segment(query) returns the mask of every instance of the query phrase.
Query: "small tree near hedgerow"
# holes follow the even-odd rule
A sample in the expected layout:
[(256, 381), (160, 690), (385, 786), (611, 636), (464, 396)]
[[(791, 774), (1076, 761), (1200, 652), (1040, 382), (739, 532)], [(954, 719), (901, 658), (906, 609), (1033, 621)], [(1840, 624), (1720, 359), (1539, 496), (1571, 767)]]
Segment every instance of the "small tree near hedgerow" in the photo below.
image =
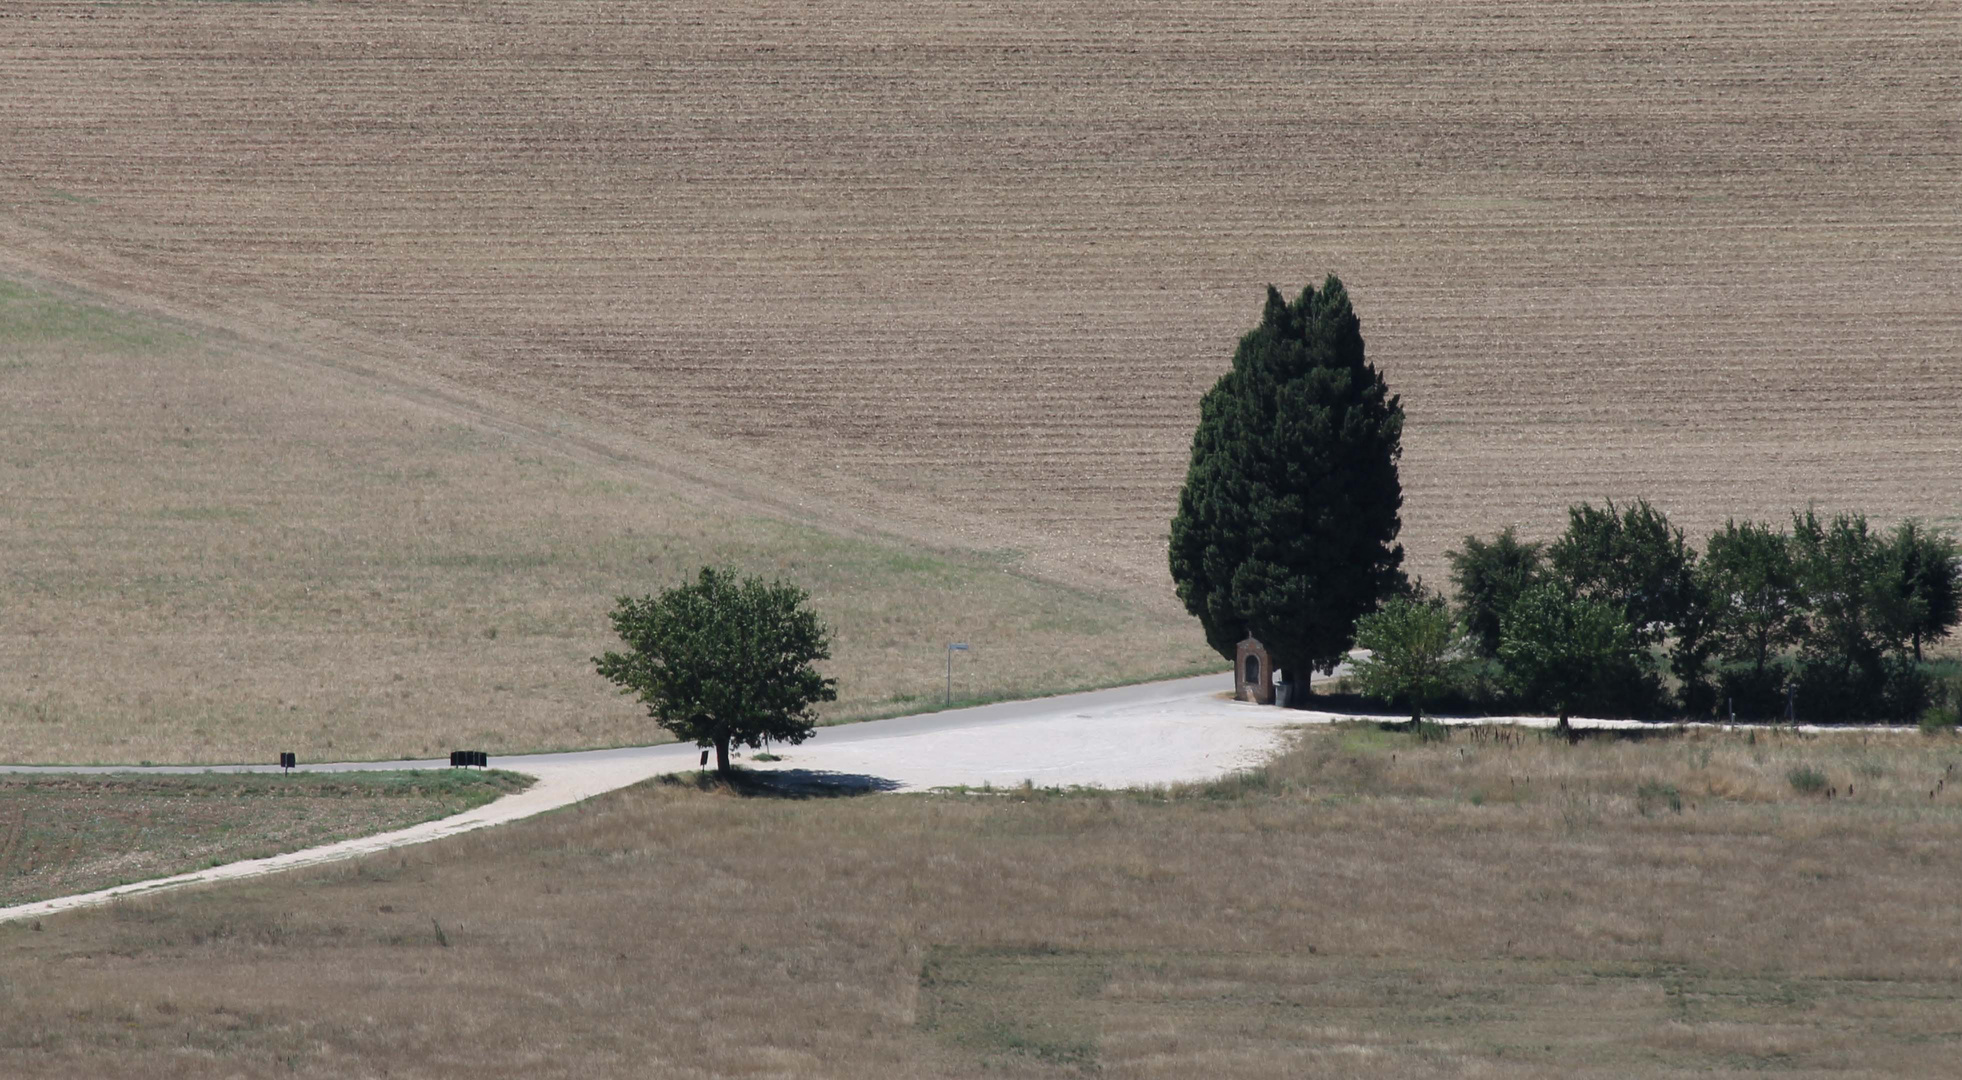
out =
[(1638, 642), (1648, 647), (1677, 631), (1695, 606), (1693, 577), (1696, 555), (1681, 529), (1673, 528), (1664, 514), (1643, 500), (1619, 510), (1611, 499), (1602, 509), (1583, 502), (1570, 508), (1568, 529), (1546, 552), (1552, 570), (1573, 595), (1613, 605), (1622, 612)]
[(1913, 661), (1922, 663), (1924, 643), (1945, 638), (1962, 620), (1962, 552), (1953, 538), (1911, 519), (1900, 522), (1884, 541), (1889, 583), (1895, 592), (1888, 609), (1892, 616), (1895, 635), (1911, 648)]
[(1250, 632), (1264, 642), (1277, 667), (1304, 677), (1310, 669), (1331, 670), (1351, 646), (1356, 620), (1401, 586), (1399, 455), (1403, 416), (1399, 401), (1366, 358), (1360, 324), (1341, 281), (1331, 274), (1319, 291), (1311, 287), (1290, 303), (1271, 287), (1259, 324), (1240, 340), (1229, 371), (1203, 396), (1186, 479), (1170, 529), (1169, 563), (1179, 597), (1202, 625), (1209, 645), (1230, 659), (1239, 640)]
[(1484, 657), (1496, 657), (1500, 642), (1502, 618), (1520, 596), (1537, 582), (1542, 571), (1542, 545), (1518, 540), (1515, 529), (1510, 526), (1488, 542), (1467, 534), (1460, 549), (1446, 553), (1451, 565), (1451, 579), (1456, 590), (1461, 621), (1471, 645)]
[(1438, 598), (1394, 597), (1378, 610), (1357, 620), (1356, 645), (1371, 655), (1355, 662), (1351, 672), (1365, 693), (1389, 699), (1408, 700), (1413, 722), (1422, 720), (1424, 705), (1445, 693), (1451, 686), (1464, 649), (1449, 608)]
[(1893, 585), (1888, 581), (1888, 561), (1877, 534), (1862, 513), (1841, 513), (1826, 521), (1810, 508), (1803, 515), (1795, 514), (1791, 548), (1808, 611), (1807, 631), (1801, 640), (1809, 672), (1815, 680), (1826, 675), (1837, 685), (1849, 687), (1846, 697), (1873, 696), (1884, 679), (1883, 659), (1888, 639), (1885, 627)]
[(1664, 514), (1643, 500), (1621, 509), (1611, 500), (1602, 509), (1583, 502), (1570, 508), (1568, 529), (1547, 551), (1553, 577), (1563, 582), (1571, 595), (1613, 605), (1622, 613), (1639, 644), (1647, 648), (1671, 639), (1671, 668), (1680, 680), (1683, 705), (1692, 713), (1708, 712), (1716, 697), (1705, 676), (1711, 646), (1707, 638), (1707, 612), (1695, 575), (1696, 553), (1682, 530), (1672, 526)]
[(1571, 596), (1556, 583), (1543, 583), (1525, 593), (1504, 618), (1499, 655), (1508, 687), (1530, 706), (1555, 711), (1563, 728), (1574, 711), (1596, 709), (1619, 711), (1653, 702), (1657, 690), (1652, 659), (1619, 608), (1610, 603)]
[(1806, 631), (1806, 604), (1789, 536), (1762, 523), (1731, 521), (1710, 536), (1695, 572), (1703, 610), (1704, 647), (1723, 663), (1719, 670), (1720, 698), (1713, 704), (1754, 716), (1772, 716), (1783, 710), (1788, 669), (1780, 662), (1785, 650), (1801, 640)]
[(619, 597), (610, 618), (627, 649), (593, 658), (599, 673), (642, 701), (657, 724), (699, 747), (715, 747), (718, 773), (730, 776), (729, 751), (732, 743), (758, 749), (766, 739), (796, 744), (811, 736), (815, 726), (815, 703), (836, 700), (835, 681), (820, 675), (811, 664), (829, 658), (829, 629), (807, 605), (808, 594), (791, 584), (738, 575), (734, 570), (704, 567), (696, 581), (641, 598)]
[(1704, 557), (1697, 569), (1710, 610), (1710, 635), (1720, 656), (1726, 661), (1751, 664), (1753, 676), (1760, 679), (1781, 651), (1801, 639), (1805, 629), (1805, 603), (1788, 535), (1765, 524), (1732, 520), (1707, 540)]
[(1712, 636), (1725, 660), (1751, 663), (1754, 672), (1763, 672), (1780, 651), (1801, 639), (1805, 629), (1805, 603), (1787, 534), (1760, 523), (1731, 521), (1709, 538), (1699, 570), (1711, 608)]

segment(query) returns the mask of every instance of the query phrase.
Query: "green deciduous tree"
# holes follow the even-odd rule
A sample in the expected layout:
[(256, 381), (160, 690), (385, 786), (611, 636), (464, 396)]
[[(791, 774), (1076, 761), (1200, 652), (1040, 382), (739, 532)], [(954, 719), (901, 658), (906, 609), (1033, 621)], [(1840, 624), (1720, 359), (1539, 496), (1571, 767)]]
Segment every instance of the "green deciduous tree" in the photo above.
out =
[(1705, 677), (1708, 657), (1707, 622), (1694, 575), (1695, 553), (1680, 530), (1671, 526), (1664, 514), (1643, 500), (1619, 510), (1611, 499), (1603, 509), (1584, 503), (1570, 508), (1568, 530), (1547, 550), (1552, 576), (1565, 584), (1572, 595), (1612, 605), (1623, 614), (1640, 646), (1652, 647), (1672, 638), (1671, 667), (1681, 682), (1683, 704), (1690, 712), (1707, 712), (1715, 696)]
[(1265, 643), (1278, 666), (1292, 673), (1332, 668), (1350, 648), (1356, 620), (1400, 586), (1403, 550), (1396, 544), (1402, 499), (1397, 467), (1403, 418), (1400, 404), (1366, 356), (1359, 323), (1342, 283), (1331, 274), (1319, 291), (1309, 287), (1291, 304), (1271, 287), (1259, 325), (1241, 339), (1229, 370), (1203, 398), (1187, 476), (1170, 532), (1169, 565), (1182, 602), (1202, 622), (1209, 644), (1229, 658), (1238, 639), (1251, 632)]
[(1464, 650), (1450, 611), (1440, 598), (1396, 597), (1385, 602), (1381, 609), (1358, 619), (1355, 644), (1371, 654), (1353, 665), (1352, 672), (1366, 694), (1409, 701), (1413, 721), (1421, 720), (1424, 704), (1437, 698), (1452, 685), (1454, 669)]
[(1665, 515), (1643, 500), (1621, 511), (1611, 499), (1603, 510), (1584, 503), (1569, 508), (1569, 529), (1547, 550), (1552, 572), (1577, 596), (1614, 605), (1623, 614), (1640, 644), (1654, 645), (1681, 628), (1695, 601), (1693, 572), (1696, 555), (1680, 530), (1671, 526)]
[(1537, 581), (1542, 569), (1542, 545), (1519, 541), (1514, 528), (1509, 527), (1488, 542), (1467, 534), (1460, 550), (1448, 552), (1452, 581), (1456, 590), (1461, 621), (1474, 648), (1485, 657), (1496, 657), (1501, 638), (1501, 622), (1508, 609)]
[(718, 773), (730, 773), (728, 754), (732, 743), (758, 748), (765, 739), (797, 744), (814, 732), (816, 703), (836, 700), (835, 681), (820, 675), (811, 664), (829, 658), (829, 630), (806, 605), (809, 595), (792, 584), (739, 575), (733, 570), (704, 567), (696, 581), (641, 598), (620, 597), (611, 616), (614, 628), (629, 649), (593, 658), (600, 674), (641, 699), (657, 724), (684, 740), (716, 748)]
[(1701, 609), (1704, 648), (1723, 662), (1718, 672), (1721, 694), (1712, 704), (1727, 704), (1732, 713), (1741, 709), (1746, 716), (1767, 717), (1782, 713), (1789, 672), (1781, 660), (1784, 650), (1799, 641), (1806, 631), (1806, 603), (1788, 534), (1760, 523), (1730, 521), (1710, 537), (1695, 574)]
[(1651, 657), (1618, 607), (1611, 603), (1572, 596), (1560, 585), (1549, 581), (1528, 590), (1504, 617), (1499, 655), (1509, 687), (1530, 706), (1555, 710), (1563, 724), (1577, 710), (1634, 711), (1653, 701), (1657, 691)]
[(1919, 715), (1926, 703), (1930, 682), (1907, 652), (1917, 610), (1913, 593), (1902, 582), (1904, 567), (1884, 535), (1872, 529), (1864, 515), (1844, 512), (1825, 522), (1812, 510), (1794, 516), (1793, 551), (1809, 610), (1797, 693), (1801, 712), (1823, 720), (1908, 719)]
[(1754, 677), (1761, 678), (1779, 653), (1799, 640), (1805, 629), (1805, 601), (1788, 534), (1762, 523), (1731, 521), (1710, 537), (1697, 572), (1710, 611), (1710, 636), (1720, 657), (1733, 663), (1751, 663)]
[(1810, 617), (1803, 644), (1811, 664), (1830, 670), (1844, 682), (1857, 675), (1877, 684), (1886, 642), (1883, 630), (1884, 608), (1890, 591), (1886, 554), (1863, 513), (1841, 513), (1825, 522), (1810, 508), (1803, 515), (1795, 514), (1791, 550)]
[(1712, 627), (1710, 603), (1701, 579), (1693, 575), (1688, 586), (1689, 596), (1677, 622), (1669, 650), (1670, 669), (1679, 681), (1678, 705), (1687, 715), (1707, 715), (1714, 709), (1719, 693), (1709, 678), (1710, 659), (1718, 647), (1711, 635)]
[(1962, 561), (1958, 561), (1958, 548), (1955, 539), (1911, 519), (1900, 522), (1884, 541), (1885, 581), (1892, 589), (1883, 607), (1891, 638), (1908, 646), (1916, 663), (1923, 661), (1922, 644), (1946, 637), (1962, 618)]

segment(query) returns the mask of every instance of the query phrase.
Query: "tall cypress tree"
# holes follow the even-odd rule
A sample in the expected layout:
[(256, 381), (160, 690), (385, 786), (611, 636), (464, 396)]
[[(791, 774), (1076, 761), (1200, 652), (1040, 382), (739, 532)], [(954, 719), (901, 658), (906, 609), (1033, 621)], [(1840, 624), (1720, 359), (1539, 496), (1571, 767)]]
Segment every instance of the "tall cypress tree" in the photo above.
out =
[(1170, 568), (1180, 599), (1204, 627), (1209, 644), (1229, 659), (1239, 639), (1250, 632), (1264, 642), (1276, 664), (1305, 681), (1310, 668), (1332, 668), (1351, 647), (1356, 620), (1403, 584), (1398, 462), (1403, 415), (1399, 401), (1366, 358), (1360, 324), (1341, 281), (1331, 274), (1319, 292), (1309, 286), (1290, 304), (1271, 285), (1259, 325), (1241, 339), (1229, 370), (1203, 398), (1188, 473), (1170, 533)]

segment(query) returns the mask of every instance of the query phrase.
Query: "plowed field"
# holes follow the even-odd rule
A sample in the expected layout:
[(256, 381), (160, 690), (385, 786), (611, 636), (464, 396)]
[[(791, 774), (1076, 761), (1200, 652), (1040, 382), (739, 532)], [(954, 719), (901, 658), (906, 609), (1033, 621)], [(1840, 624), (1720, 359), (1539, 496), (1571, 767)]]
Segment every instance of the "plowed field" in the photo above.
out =
[(280, 308), (305, 326), (350, 326), (381, 336), (419, 369), (696, 449), (715, 443), (733, 469), (882, 516), (932, 523), (1088, 571), (1164, 589), (1161, 542), (1200, 394), (1221, 369), (1270, 281), (1290, 289), (1335, 269), (1357, 297), (1373, 353), (1409, 406), (1407, 536), (1416, 569), (1434, 577), (1456, 536), (1512, 523), (1544, 535), (1571, 499), (1647, 495), (1697, 531), (1732, 515), (1776, 515), (1807, 502), (1953, 520), (1962, 510), (1962, 223), (1962, 10), (1954, 3), (1193, 4), (605, 3), (72, 4), (16, 0), (0, 16), (5, 215), (32, 229), (78, 278), (115, 260), (120, 282), (250, 319)]

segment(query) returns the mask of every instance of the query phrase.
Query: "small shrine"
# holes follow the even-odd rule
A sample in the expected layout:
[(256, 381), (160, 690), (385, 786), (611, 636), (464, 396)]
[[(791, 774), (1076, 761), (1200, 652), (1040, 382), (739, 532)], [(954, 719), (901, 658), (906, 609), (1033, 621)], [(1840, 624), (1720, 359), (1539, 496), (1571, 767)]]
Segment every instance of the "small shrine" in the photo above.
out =
[(1237, 644), (1235, 664), (1235, 699), (1269, 705), (1274, 703), (1273, 668), (1266, 647), (1250, 634)]

